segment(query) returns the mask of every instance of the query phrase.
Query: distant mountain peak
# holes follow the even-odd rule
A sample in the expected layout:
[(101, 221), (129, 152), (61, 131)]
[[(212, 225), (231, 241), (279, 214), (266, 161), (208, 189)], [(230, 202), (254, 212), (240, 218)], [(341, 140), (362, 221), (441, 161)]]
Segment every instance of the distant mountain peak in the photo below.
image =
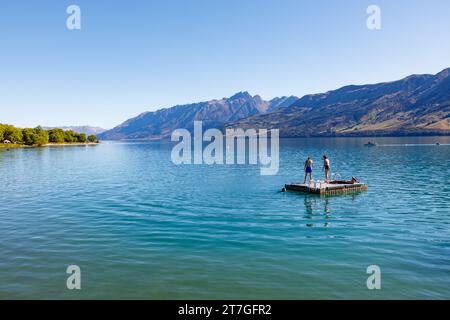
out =
[(239, 92), (228, 98), (227, 100), (235, 100), (244, 99), (246, 100), (254, 98), (246, 91), (242, 91), (244, 92)]
[(258, 95), (253, 96), (246, 91), (241, 91), (228, 98), (219, 99), (183, 105), (178, 105), (171, 108), (160, 109), (156, 111), (142, 113), (136, 117), (128, 120), (116, 127), (103, 133), (100, 138), (104, 140), (137, 139), (158, 139), (170, 137), (172, 131), (179, 128), (192, 129), (194, 121), (203, 121), (204, 128), (214, 128), (223, 129), (225, 123), (234, 122), (244, 118), (260, 114), (267, 112), (271, 104), (263, 99)]

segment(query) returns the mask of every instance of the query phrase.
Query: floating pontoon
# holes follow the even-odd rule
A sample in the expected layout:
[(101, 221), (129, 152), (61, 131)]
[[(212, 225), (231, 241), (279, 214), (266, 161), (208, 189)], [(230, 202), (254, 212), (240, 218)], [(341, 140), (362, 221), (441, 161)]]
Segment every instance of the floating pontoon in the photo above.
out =
[(298, 183), (286, 184), (282, 191), (294, 191), (313, 194), (328, 195), (341, 194), (345, 193), (365, 191), (368, 190), (368, 185), (364, 183), (355, 182), (347, 181), (336, 181), (338, 180), (326, 182), (322, 181), (312, 181), (306, 184)]

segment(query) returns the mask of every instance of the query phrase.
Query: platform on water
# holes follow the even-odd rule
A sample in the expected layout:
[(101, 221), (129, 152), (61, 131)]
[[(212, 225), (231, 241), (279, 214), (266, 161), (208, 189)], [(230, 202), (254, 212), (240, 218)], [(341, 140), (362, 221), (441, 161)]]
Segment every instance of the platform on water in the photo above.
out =
[(331, 181), (327, 182), (321, 181), (313, 181), (306, 183), (298, 183), (286, 184), (282, 191), (295, 191), (314, 194), (327, 195), (341, 194), (345, 193), (354, 192), (364, 191), (368, 190), (368, 185), (364, 183), (354, 182), (356, 183), (350, 183), (339, 181)]

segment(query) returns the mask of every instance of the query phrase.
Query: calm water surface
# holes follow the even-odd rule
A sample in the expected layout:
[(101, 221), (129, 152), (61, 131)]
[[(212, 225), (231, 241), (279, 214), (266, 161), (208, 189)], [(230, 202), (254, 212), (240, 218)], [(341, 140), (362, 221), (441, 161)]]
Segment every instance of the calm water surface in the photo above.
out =
[[(381, 145), (372, 149), (363, 146), (367, 139), (301, 139), (281, 141), (280, 170), (277, 176), (261, 176), (258, 166), (174, 166), (170, 159), (171, 144), (159, 142), (137, 143), (105, 143), (98, 146), (0, 150), (0, 179), (2, 188), (0, 211), (0, 298), (72, 298), (209, 299), (215, 298), (330, 299), (360, 298), (365, 299), (400, 298), (450, 299), (450, 144), (450, 137), (428, 138), (390, 138), (374, 139)], [(309, 154), (319, 163), (323, 153), (330, 155), (333, 172), (347, 179), (353, 175), (370, 184), (369, 191), (352, 195), (325, 197), (279, 192), (283, 184), (303, 180), (302, 164)], [(73, 264), (80, 266), (82, 274), (82, 291), (66, 290), (66, 267)], [(368, 291), (366, 267), (378, 264), (382, 273), (382, 290)], [(314, 172), (322, 178), (319, 165)]]

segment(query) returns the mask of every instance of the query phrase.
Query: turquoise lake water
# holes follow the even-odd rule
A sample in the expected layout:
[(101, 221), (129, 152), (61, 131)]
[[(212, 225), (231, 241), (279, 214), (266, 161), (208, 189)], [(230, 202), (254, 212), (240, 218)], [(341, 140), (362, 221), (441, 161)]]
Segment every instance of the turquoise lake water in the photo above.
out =
[[(280, 142), (280, 172), (275, 176), (260, 176), (259, 166), (241, 165), (173, 165), (170, 158), (171, 144), (162, 142), (105, 143), (95, 146), (0, 150), (1, 203), (0, 208), (0, 298), (129, 299), (384, 299), (450, 299), (450, 137), (424, 137), (420, 138), (373, 138), (380, 146), (371, 148), (362, 146), (368, 139), (349, 138), (337, 139), (287, 139)], [(327, 197), (279, 192), (285, 183), (303, 181), (303, 162), (309, 154), (316, 160), (315, 174), (322, 178), (320, 157), (325, 153), (329, 155), (333, 172), (347, 179), (353, 175), (369, 184), (369, 191), (357, 194)], [(81, 269), (81, 291), (66, 290), (66, 267), (77, 264)], [(381, 269), (382, 290), (368, 290), (366, 268), (377, 264)]]

